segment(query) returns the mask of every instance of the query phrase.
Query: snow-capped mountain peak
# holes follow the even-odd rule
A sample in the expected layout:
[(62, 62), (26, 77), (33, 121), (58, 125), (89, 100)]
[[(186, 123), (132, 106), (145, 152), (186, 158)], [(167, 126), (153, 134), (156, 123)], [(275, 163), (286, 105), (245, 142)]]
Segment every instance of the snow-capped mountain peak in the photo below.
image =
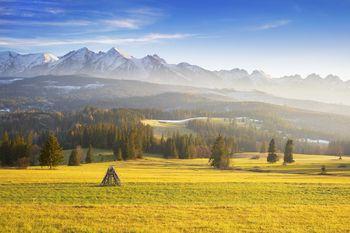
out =
[(158, 54), (153, 54), (152, 57), (162, 63), (166, 64), (166, 61), (162, 58), (157, 55)]
[[(49, 53), (21, 54), (8, 51), (0, 52), (0, 76), (15, 77), (30, 77), (49, 74), (56, 75), (62, 75), (87, 74), (91, 76), (116, 79), (131, 79), (158, 83), (217, 88), (232, 88), (246, 90), (256, 89), (277, 94), (288, 97), (289, 89), (285, 90), (284, 88), (294, 88), (297, 93), (303, 93), (308, 99), (315, 99), (321, 93), (333, 90), (337, 93), (344, 93), (342, 98), (348, 98), (348, 91), (350, 87), (350, 81), (346, 82), (342, 81), (338, 76), (332, 75), (323, 78), (313, 73), (304, 79), (299, 75), (286, 76), (278, 79), (274, 79), (270, 76), (262, 71), (256, 70), (250, 73), (243, 69), (237, 69), (215, 71), (211, 71), (198, 66), (183, 62), (176, 64), (169, 64), (162, 58), (156, 54), (146, 56), (142, 58), (137, 58), (130, 56), (116, 48), (112, 48), (105, 52), (94, 52), (85, 47), (80, 49), (72, 51), (58, 58), (54, 55)], [(311, 90), (305, 91), (306, 87), (311, 87), (316, 90), (312, 95)]]
[(50, 53), (45, 53), (43, 54), (44, 60), (43, 62), (45, 63), (49, 63), (54, 62), (60, 59), (56, 56)]
[(32, 75), (31, 70), (35, 70), (41, 73), (43, 71), (40, 67), (46, 66), (53, 63), (59, 59), (57, 57), (49, 53), (45, 53), (25, 54), (24, 55), (10, 51), (0, 52), (0, 76), (7, 76)]
[(271, 77), (262, 71), (260, 70), (255, 70), (251, 73), (250, 78), (251, 80), (255, 82), (259, 82), (269, 80), (267, 79), (271, 79)]
[(328, 75), (323, 79), (330, 82), (339, 83), (339, 82), (342, 83), (342, 80), (340, 79), (341, 78), (335, 75), (330, 74)]
[(322, 79), (320, 75), (313, 73), (309, 75), (305, 78), (305, 80), (312, 81), (321, 81)]
[(118, 49), (114, 47), (112, 47), (112, 48), (108, 50), (106, 54), (117, 56), (121, 56), (127, 59), (131, 59), (132, 57), (127, 54), (128, 53), (123, 52)]

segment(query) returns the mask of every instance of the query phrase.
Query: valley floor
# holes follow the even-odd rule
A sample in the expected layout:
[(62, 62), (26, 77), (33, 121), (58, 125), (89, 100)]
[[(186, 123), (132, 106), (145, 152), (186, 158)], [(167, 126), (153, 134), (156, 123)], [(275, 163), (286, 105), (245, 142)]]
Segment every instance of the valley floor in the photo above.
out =
[[(331, 156), (296, 155), (296, 164), (285, 166), (280, 164), (269, 165), (264, 158), (253, 160), (247, 155), (231, 160), (236, 170), (214, 170), (207, 165), (207, 159), (179, 160), (167, 160), (150, 156), (137, 161), (85, 164), (78, 167), (61, 166), (54, 170), (49, 170), (38, 167), (32, 167), (26, 170), (0, 169), (0, 232), (212, 232), (349, 232), (350, 212), (350, 157), (340, 160)], [(110, 164), (114, 164), (122, 182), (122, 187), (102, 187), (98, 186)], [(319, 175), (320, 164), (327, 165), (329, 175)]]

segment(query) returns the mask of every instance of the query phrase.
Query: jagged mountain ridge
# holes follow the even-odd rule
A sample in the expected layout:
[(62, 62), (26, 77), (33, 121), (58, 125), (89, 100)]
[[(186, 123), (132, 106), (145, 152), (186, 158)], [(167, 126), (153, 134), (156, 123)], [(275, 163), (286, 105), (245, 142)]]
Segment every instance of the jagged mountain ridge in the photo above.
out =
[(323, 78), (316, 74), (312, 74), (303, 79), (300, 75), (287, 76), (279, 78), (273, 78), (261, 71), (256, 70), (251, 73), (241, 69), (214, 71), (207, 70), (199, 66), (189, 64), (184, 62), (177, 64), (170, 64), (157, 55), (148, 55), (142, 58), (137, 58), (125, 54), (114, 48), (112, 48), (106, 52), (100, 52), (96, 53), (84, 47), (78, 50), (72, 51), (61, 57), (57, 57), (49, 53), (27, 54), (23, 55), (13, 52), (0, 52), (0, 77), (32, 77), (42, 75), (68, 75), (87, 74), (90, 76), (115, 79), (120, 79), (137, 80), (165, 84), (183, 85), (199, 87), (220, 88), (233, 88), (241, 90), (259, 90), (287, 98), (306, 99), (326, 102), (347, 104), (350, 105), (350, 82), (341, 80), (338, 76), (332, 75)]

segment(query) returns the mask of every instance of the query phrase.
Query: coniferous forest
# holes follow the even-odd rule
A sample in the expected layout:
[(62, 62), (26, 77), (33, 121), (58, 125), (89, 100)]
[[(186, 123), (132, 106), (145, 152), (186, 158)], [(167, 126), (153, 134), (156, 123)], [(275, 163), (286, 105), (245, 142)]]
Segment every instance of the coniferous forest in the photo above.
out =
[[(156, 137), (151, 126), (143, 124), (142, 120), (148, 118), (178, 119), (200, 115), (215, 116), (213, 112), (176, 110), (171, 112), (167, 112), (155, 109), (100, 109), (93, 107), (86, 107), (82, 110), (67, 112), (45, 112), (39, 111), (10, 113), (2, 116), (0, 127), (2, 134), (0, 150), (0, 158), (2, 166), (12, 166), (25, 167), (31, 164), (41, 164), (38, 156), (51, 136), (54, 136), (62, 149), (73, 149), (77, 147), (88, 148), (88, 147), (112, 150), (116, 159), (126, 160), (140, 158), (146, 153), (155, 153), (167, 158), (173, 158), (186, 159), (204, 157), (209, 158), (211, 154), (211, 149), (217, 139), (217, 135), (222, 135), (228, 153), (232, 155), (237, 152), (252, 152), (256, 151), (267, 152), (267, 144), (273, 137), (277, 153), (285, 150), (286, 137), (294, 136), (290, 133), (283, 134), (278, 129), (268, 128), (249, 122), (242, 127), (240, 122), (235, 118), (224, 118), (225, 124), (218, 124), (210, 117), (205, 120), (191, 120), (186, 123), (186, 128), (194, 133), (185, 133), (175, 132), (170, 135), (163, 135)], [(343, 154), (348, 152), (350, 144), (345, 141), (332, 141), (328, 146), (302, 141), (294, 140), (293, 145), (295, 153), (322, 154)]]

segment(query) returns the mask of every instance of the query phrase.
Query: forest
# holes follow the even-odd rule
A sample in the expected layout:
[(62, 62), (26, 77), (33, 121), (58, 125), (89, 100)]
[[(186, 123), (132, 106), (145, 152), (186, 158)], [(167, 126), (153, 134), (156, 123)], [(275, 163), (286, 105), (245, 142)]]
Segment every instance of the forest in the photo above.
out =
[[(93, 107), (85, 107), (82, 111), (60, 112), (46, 112), (38, 111), (9, 113), (1, 115), (2, 120), (0, 124), (2, 135), (0, 150), (0, 158), (2, 166), (15, 166), (22, 167), (39, 164), (39, 154), (47, 141), (50, 135), (54, 135), (62, 149), (74, 149), (78, 147), (88, 148), (89, 147), (112, 150), (116, 159), (128, 160), (142, 157), (144, 153), (153, 153), (160, 154), (167, 158), (178, 158), (182, 159), (210, 157), (212, 146), (219, 135), (223, 136), (227, 150), (232, 154), (239, 152), (255, 152), (266, 153), (269, 141), (274, 138), (277, 151), (283, 152), (286, 139), (296, 137), (300, 132), (293, 134), (289, 129), (287, 124), (283, 124), (276, 119), (274, 126), (271, 121), (264, 121), (265, 124), (254, 124), (254, 121), (250, 121), (242, 126), (242, 121), (235, 118), (223, 118), (223, 123), (218, 123), (210, 117), (205, 120), (191, 120), (186, 123), (186, 127), (193, 133), (187, 134), (176, 132), (171, 135), (154, 136), (152, 126), (141, 123), (142, 119), (181, 119), (196, 116), (223, 116), (223, 113), (194, 110), (184, 110), (164, 111), (157, 109), (101, 109)], [(311, 143), (305, 140), (294, 140), (294, 149), (295, 153), (314, 154), (345, 154), (349, 152), (349, 143), (345, 141), (333, 141), (327, 145), (316, 143)], [(231, 116), (230, 112), (224, 116)]]

